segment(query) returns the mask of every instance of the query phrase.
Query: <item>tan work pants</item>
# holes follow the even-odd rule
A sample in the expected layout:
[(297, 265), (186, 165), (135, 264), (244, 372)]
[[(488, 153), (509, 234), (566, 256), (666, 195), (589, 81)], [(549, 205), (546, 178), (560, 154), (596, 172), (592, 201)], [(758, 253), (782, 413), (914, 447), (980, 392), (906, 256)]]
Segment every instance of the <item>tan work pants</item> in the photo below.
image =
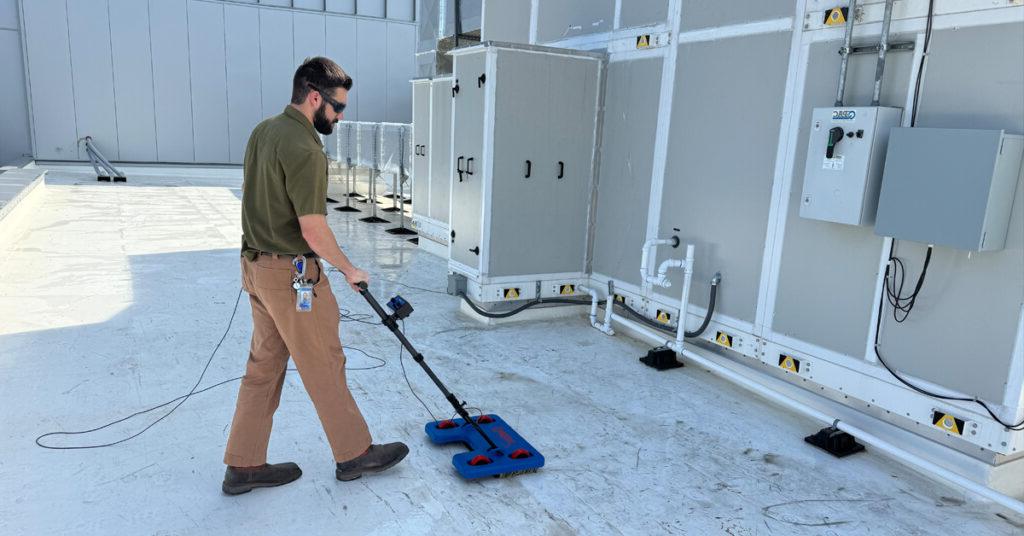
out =
[(259, 255), (254, 262), (241, 258), (243, 288), (249, 293), (253, 318), (253, 332), (246, 372), (242, 379), (224, 461), (227, 465), (239, 467), (265, 464), (274, 413), (278, 406), (290, 354), (317, 412), (336, 461), (347, 461), (363, 453), (371, 444), (371, 437), (364, 419), (347, 386), (345, 370), (345, 358), (339, 336), (339, 307), (319, 260), (308, 259), (306, 278), (316, 281), (312, 312), (297, 312), (295, 306), (296, 294), (292, 286), (294, 271), (291, 256)]

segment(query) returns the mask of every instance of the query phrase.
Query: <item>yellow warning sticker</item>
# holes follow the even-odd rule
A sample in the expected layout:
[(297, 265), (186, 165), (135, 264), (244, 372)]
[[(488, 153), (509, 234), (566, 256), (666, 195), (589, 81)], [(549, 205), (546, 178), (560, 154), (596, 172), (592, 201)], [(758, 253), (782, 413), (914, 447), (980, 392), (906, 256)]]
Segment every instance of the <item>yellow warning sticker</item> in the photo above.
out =
[(933, 425), (950, 433), (958, 435), (962, 435), (964, 429), (965, 421), (948, 414), (937, 411), (933, 411)]
[(565, 285), (561, 285), (559, 291), (559, 295), (571, 295), (575, 293), (575, 286), (571, 284), (567, 284)]
[(638, 49), (649, 48), (650, 46), (651, 34), (643, 34), (636, 37), (636, 48)]
[(837, 7), (825, 12), (824, 24), (828, 26), (845, 25), (847, 21), (848, 11), (848, 7)]
[(614, 301), (618, 303), (623, 303), (623, 305), (626, 301), (625, 296), (624, 296), (616, 294), (614, 296)]
[(656, 316), (657, 321), (664, 324), (668, 324), (671, 318), (671, 314), (665, 311), (658, 309)]
[(800, 367), (800, 361), (788, 355), (780, 354), (778, 366), (783, 369), (795, 373), (799, 373)]
[(505, 288), (503, 294), (505, 299), (518, 299), (520, 296), (520, 288)]
[(733, 344), (733, 337), (719, 330), (716, 335), (715, 342), (720, 345), (728, 348), (732, 348)]

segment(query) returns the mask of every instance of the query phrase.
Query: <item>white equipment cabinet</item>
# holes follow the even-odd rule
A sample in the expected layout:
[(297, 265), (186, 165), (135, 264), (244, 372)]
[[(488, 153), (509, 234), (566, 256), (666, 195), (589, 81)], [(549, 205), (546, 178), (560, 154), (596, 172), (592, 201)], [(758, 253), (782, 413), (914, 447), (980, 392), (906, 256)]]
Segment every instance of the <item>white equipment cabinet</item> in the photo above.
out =
[(452, 169), (449, 270), (467, 276), (469, 296), (484, 302), (536, 298), (539, 286), (541, 296), (575, 294), (570, 286), (585, 278), (587, 230), (592, 218), (591, 200), (594, 183), (595, 150), (600, 140), (600, 109), (605, 63), (604, 54), (487, 41), (477, 46), (454, 50), (454, 72), (450, 95), (453, 106), (451, 159)]

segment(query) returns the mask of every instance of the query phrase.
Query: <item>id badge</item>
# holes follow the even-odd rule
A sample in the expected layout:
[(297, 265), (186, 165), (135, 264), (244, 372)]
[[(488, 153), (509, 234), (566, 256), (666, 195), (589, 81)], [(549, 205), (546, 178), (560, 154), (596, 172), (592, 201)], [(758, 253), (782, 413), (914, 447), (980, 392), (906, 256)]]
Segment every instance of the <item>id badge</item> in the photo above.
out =
[(313, 300), (313, 286), (309, 284), (299, 284), (296, 288), (296, 310), (299, 312), (309, 312), (312, 310)]

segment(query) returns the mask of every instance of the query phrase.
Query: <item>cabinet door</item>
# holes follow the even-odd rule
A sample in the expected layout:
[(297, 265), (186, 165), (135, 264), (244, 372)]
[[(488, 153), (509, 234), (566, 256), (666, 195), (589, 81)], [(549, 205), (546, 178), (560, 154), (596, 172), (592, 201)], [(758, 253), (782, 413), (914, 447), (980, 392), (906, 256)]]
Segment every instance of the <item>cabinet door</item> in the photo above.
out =
[(485, 270), (488, 276), (495, 277), (542, 273), (545, 260), (537, 252), (544, 249), (553, 216), (545, 191), (554, 184), (554, 167), (547, 157), (551, 100), (551, 87), (548, 73), (551, 56), (515, 50), (498, 50), (495, 80), (494, 146), (490, 237)]
[(452, 88), (457, 89), (452, 100), (452, 161), (454, 168), (451, 174), (451, 237), (450, 258), (474, 270), (479, 270), (480, 250), (482, 246), (483, 186), (485, 164), (482, 160), (484, 129), (485, 93), (486, 85), (478, 82), (478, 78), (486, 72), (486, 51), (455, 56)]
[(429, 144), (430, 150), (430, 204), (429, 217), (445, 224), (449, 223), (451, 178), (452, 174), (452, 142), (451, 138), (452, 110), (452, 79), (442, 79), (431, 82), (431, 132)]
[(418, 215), (429, 216), (430, 198), (430, 139), (431, 133), (430, 94), (431, 82), (426, 80), (413, 82), (413, 128), (412, 187), (413, 213)]

